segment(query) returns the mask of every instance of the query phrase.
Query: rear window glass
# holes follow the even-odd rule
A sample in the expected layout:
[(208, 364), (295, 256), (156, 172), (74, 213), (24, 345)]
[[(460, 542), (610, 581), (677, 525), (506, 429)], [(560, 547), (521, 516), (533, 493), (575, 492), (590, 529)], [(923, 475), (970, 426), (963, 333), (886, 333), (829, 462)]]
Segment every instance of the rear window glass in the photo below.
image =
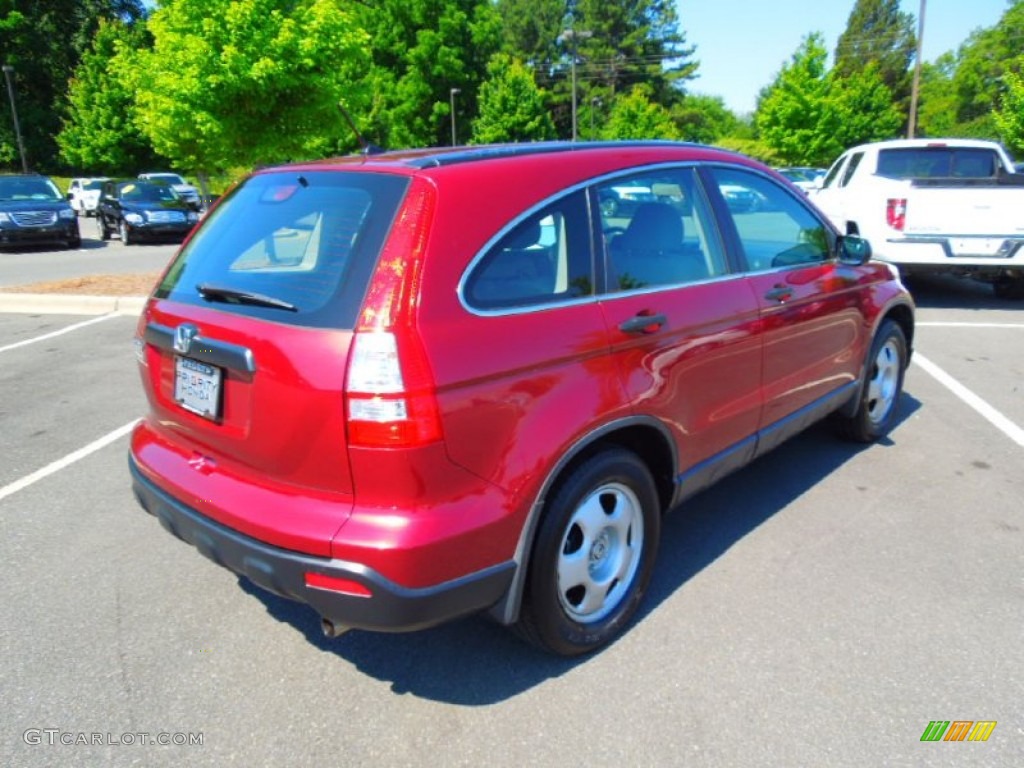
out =
[(313, 172), (281, 172), (252, 176), (222, 201), (179, 254), (155, 293), (157, 297), (214, 307), (281, 322), (322, 327), (352, 328), (368, 281), (407, 184), (406, 178), (379, 174), (317, 171)]
[(997, 176), (999, 165), (998, 156), (990, 150), (979, 148), (928, 147), (920, 148), (888, 149), (879, 151), (877, 174), (888, 178), (901, 179), (930, 178), (987, 178)]

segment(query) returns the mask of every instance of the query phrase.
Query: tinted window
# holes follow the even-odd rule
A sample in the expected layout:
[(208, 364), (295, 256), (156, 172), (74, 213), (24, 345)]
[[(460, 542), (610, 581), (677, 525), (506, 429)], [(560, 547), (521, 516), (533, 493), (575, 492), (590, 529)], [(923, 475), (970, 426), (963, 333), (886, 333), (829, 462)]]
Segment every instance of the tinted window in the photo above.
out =
[(132, 202), (168, 202), (178, 200), (179, 196), (170, 186), (140, 182), (130, 182), (120, 186), (120, 197), (123, 201)]
[[(792, 194), (772, 180), (753, 173), (734, 169), (714, 168), (711, 173), (725, 201), (736, 230), (748, 269), (752, 271), (761, 271), (803, 264), (821, 262), (830, 259), (832, 233), (817, 217)], [(753, 207), (746, 205), (747, 195), (757, 196), (758, 203)]]
[(727, 272), (724, 256), (718, 242), (706, 202), (697, 191), (699, 187), (693, 169), (667, 169), (610, 180), (597, 185), (596, 192), (600, 210), (609, 292), (679, 285), (716, 277)]
[(848, 166), (843, 174), (840, 186), (845, 187), (849, 182), (864, 156), (864, 152), (856, 152), (851, 157)]
[(44, 201), (51, 201), (62, 200), (63, 196), (50, 179), (43, 177), (0, 177), (0, 199), (12, 201), (21, 200)]
[(217, 303), (215, 307), (278, 321), (329, 327), (352, 327), (379, 252), (408, 182), (404, 178), (377, 174), (316, 171), (272, 173), (251, 177), (221, 202), (178, 255), (155, 295), (196, 304), (204, 304), (195, 287), (201, 283), (266, 296), (296, 306), (295, 313), (244, 303)]
[(525, 218), (504, 235), (476, 262), (465, 280), (463, 295), (468, 305), (477, 309), (523, 308), (569, 300), (593, 294), (590, 240), (584, 193), (577, 192), (551, 204)]
[(980, 148), (921, 147), (917, 148), (884, 149), (879, 151), (877, 174), (894, 179), (959, 177), (962, 178), (987, 178), (997, 175), (999, 164), (997, 155), (991, 150)]
[(845, 160), (845, 156), (838, 159), (831, 167), (827, 173), (822, 183), (822, 187), (825, 188), (832, 186), (842, 167)]

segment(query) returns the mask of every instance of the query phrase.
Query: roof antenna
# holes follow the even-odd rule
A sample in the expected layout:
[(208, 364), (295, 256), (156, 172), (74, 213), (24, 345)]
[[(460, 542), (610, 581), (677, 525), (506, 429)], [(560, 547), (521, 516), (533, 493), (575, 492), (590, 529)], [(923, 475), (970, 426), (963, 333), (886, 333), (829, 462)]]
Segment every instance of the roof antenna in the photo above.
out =
[(363, 155), (366, 156), (384, 153), (384, 150), (380, 147), (367, 141), (359, 131), (349, 113), (342, 103), (338, 101), (337, 106), (343, 118), (350, 128), (356, 137), (361, 149)]

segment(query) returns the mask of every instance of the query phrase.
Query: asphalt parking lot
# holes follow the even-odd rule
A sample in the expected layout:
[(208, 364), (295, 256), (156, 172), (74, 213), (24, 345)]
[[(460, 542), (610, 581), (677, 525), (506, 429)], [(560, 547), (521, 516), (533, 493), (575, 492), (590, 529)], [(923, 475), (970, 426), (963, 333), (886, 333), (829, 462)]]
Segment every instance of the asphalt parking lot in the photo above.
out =
[[(901, 421), (887, 441), (865, 448), (836, 441), (826, 427), (815, 427), (689, 503), (668, 518), (651, 594), (635, 625), (603, 653), (574, 662), (545, 657), (485, 620), (470, 619), (414, 635), (352, 633), (328, 642), (313, 612), (254, 589), (174, 539), (138, 507), (129, 488), (126, 432), (144, 408), (131, 342), (135, 317), (0, 313), (0, 559), (7, 567), (0, 591), (0, 766), (508, 765), (609, 766), (1021, 766), (1024, 755), (1024, 304), (994, 300), (982, 286), (939, 280), (914, 287), (919, 304), (916, 361), (908, 372)], [(986, 742), (921, 742), (923, 731), (934, 720), (996, 721)]]

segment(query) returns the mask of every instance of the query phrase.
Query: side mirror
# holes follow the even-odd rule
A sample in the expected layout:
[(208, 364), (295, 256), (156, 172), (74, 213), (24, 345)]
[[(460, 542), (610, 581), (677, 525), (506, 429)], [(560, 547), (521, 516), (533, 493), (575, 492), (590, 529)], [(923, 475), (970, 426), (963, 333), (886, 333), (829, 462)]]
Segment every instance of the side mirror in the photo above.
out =
[(864, 264), (870, 260), (872, 256), (872, 249), (869, 241), (858, 236), (852, 235), (844, 235), (839, 238), (838, 246), (839, 252), (839, 260), (841, 263), (853, 266), (859, 266)]

